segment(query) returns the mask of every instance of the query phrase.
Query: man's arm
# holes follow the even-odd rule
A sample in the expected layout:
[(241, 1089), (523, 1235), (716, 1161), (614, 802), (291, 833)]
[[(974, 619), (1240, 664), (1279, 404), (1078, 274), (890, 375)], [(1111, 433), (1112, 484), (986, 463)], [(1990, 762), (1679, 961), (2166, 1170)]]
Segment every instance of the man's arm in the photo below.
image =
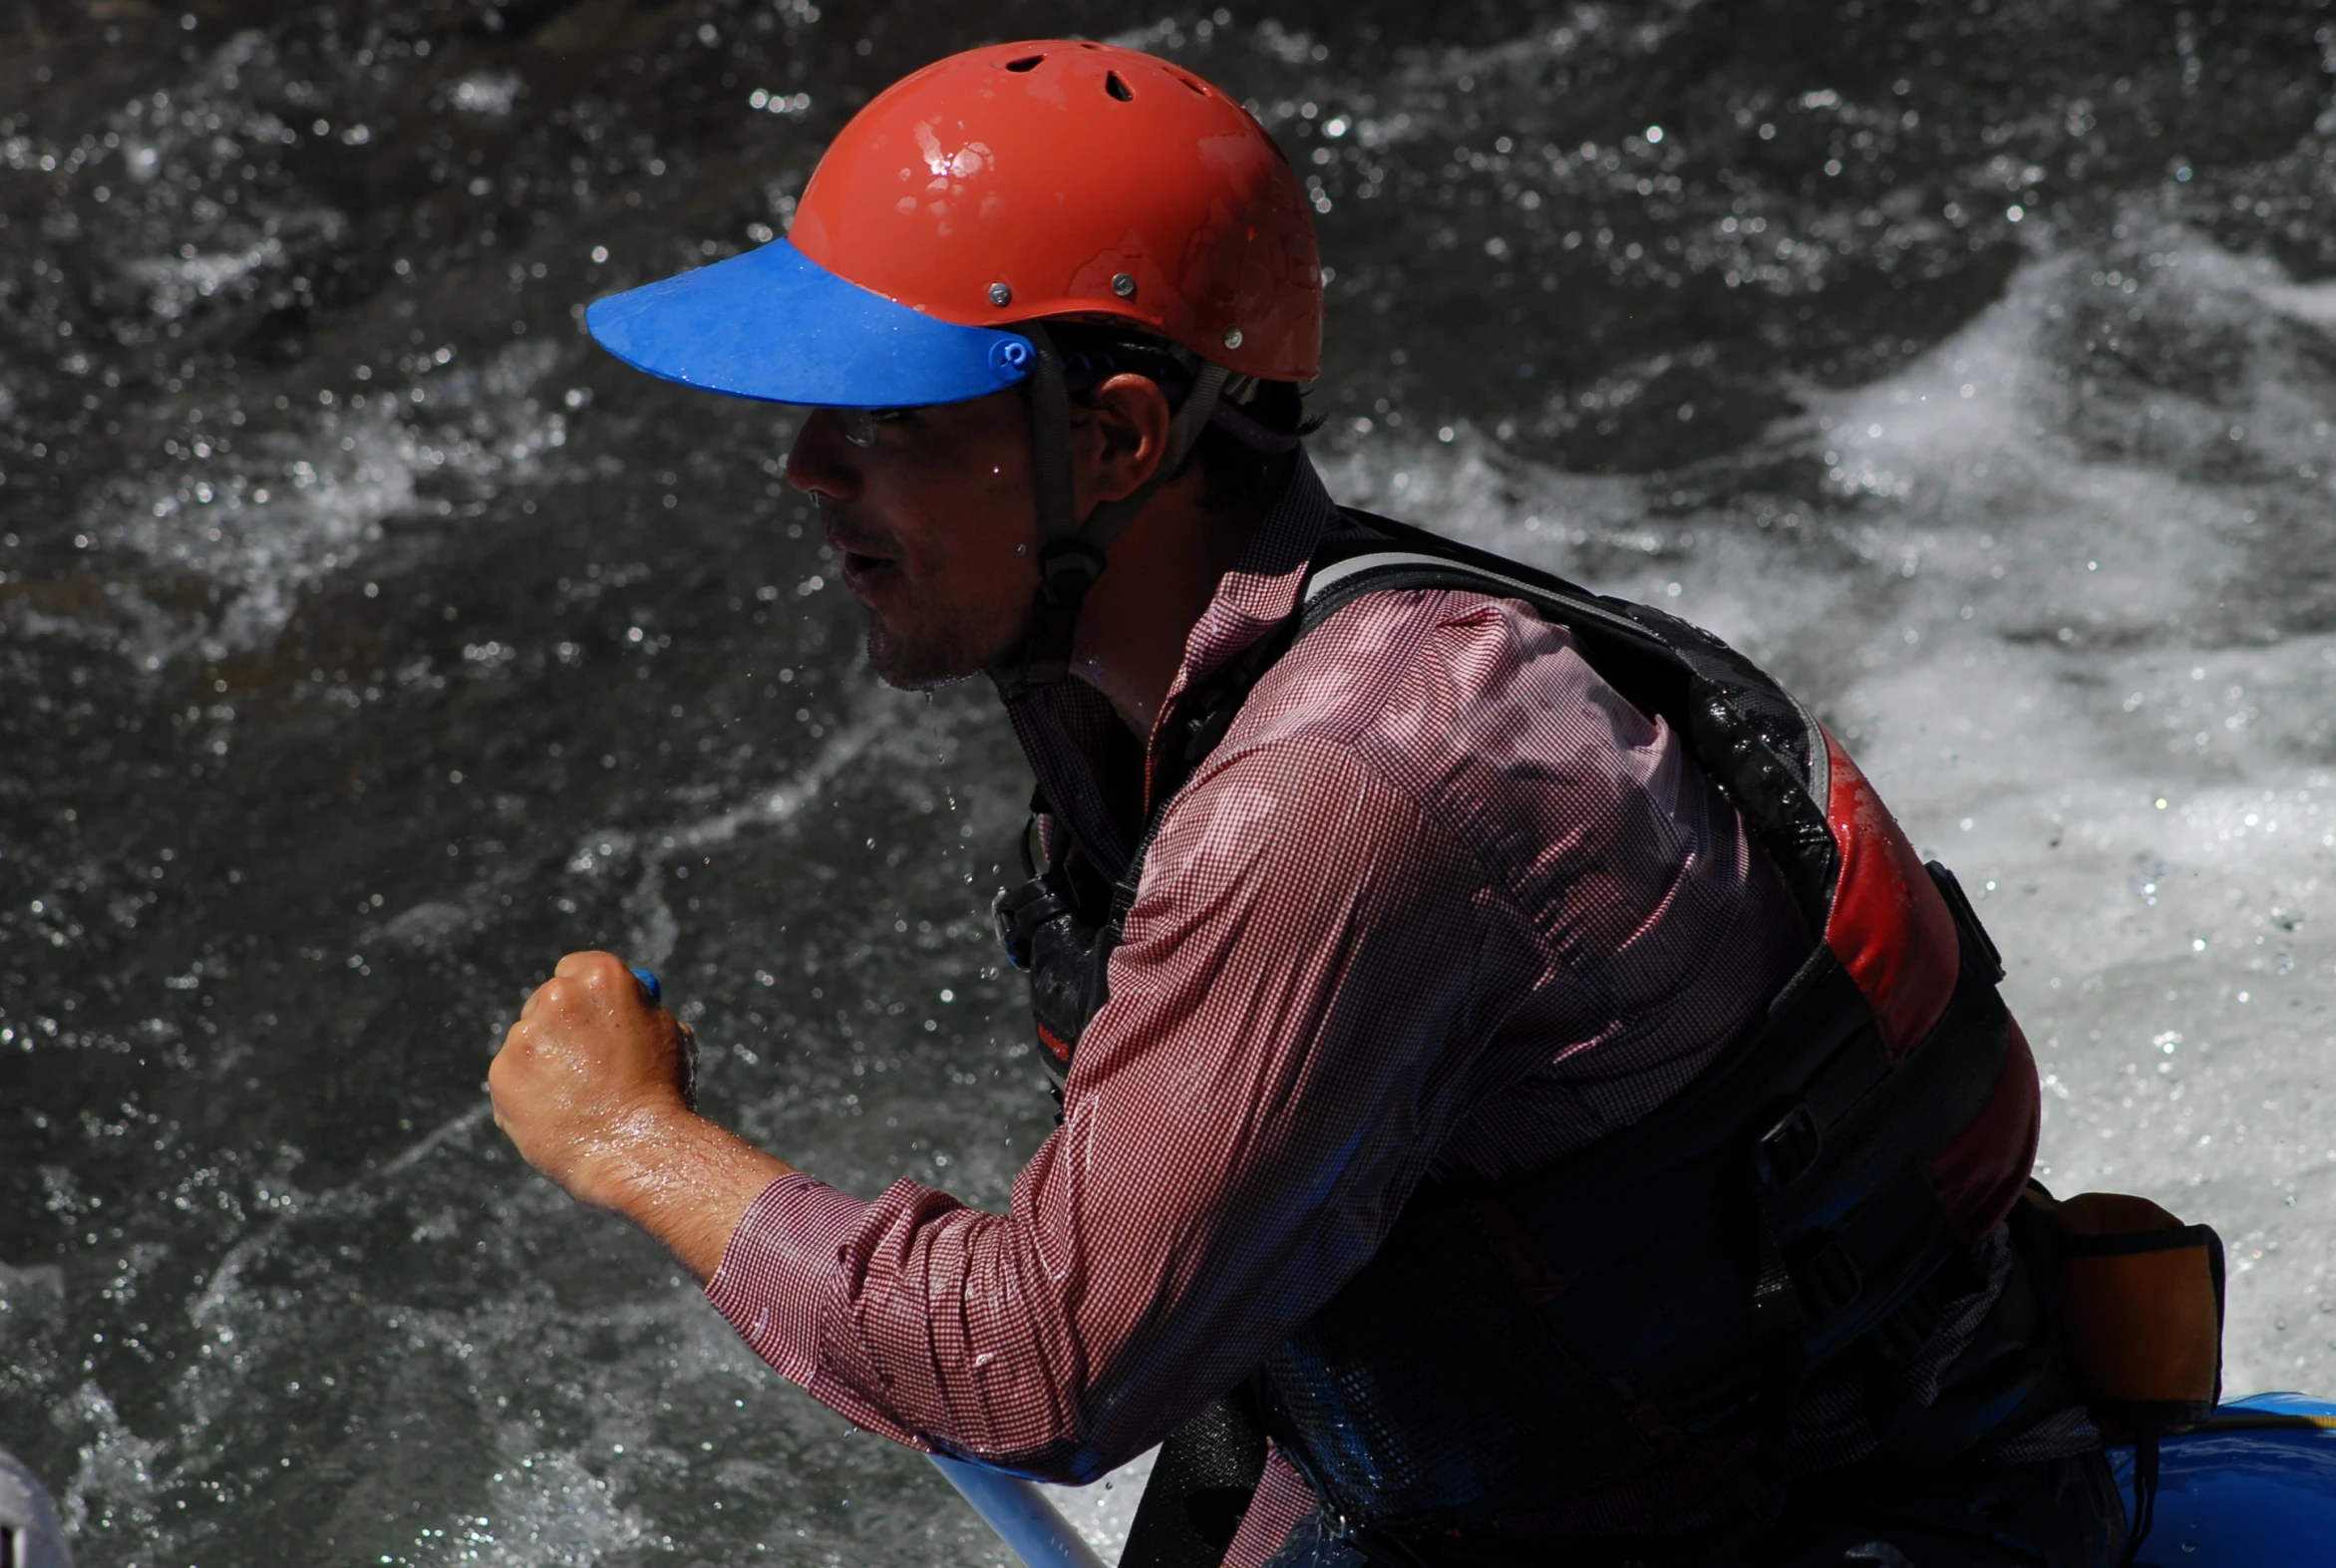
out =
[(561, 958), (553, 976), (530, 997), (490, 1069), (495, 1119), (530, 1164), (582, 1202), (617, 1213), (645, 1230), (702, 1282), (715, 1275), (727, 1240), (757, 1196), (793, 1168), (691, 1110), (683, 1098), (681, 1028), (668, 1011), (647, 1003), (630, 969), (608, 952), (578, 952)]

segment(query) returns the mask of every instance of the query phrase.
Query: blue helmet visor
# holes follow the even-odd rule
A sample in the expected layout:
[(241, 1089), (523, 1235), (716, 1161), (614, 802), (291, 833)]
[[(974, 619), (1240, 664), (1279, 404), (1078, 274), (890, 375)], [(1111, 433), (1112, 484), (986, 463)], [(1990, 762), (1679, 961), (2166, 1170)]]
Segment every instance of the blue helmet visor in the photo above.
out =
[(845, 280), (811, 261), (784, 238), (727, 260), (595, 301), (584, 318), (592, 337), (620, 360), (651, 375), (701, 389), (765, 401), (845, 408), (894, 408), (958, 402), (990, 394), (1023, 381), (1035, 364), (1031, 340), (1014, 333), (942, 322)]

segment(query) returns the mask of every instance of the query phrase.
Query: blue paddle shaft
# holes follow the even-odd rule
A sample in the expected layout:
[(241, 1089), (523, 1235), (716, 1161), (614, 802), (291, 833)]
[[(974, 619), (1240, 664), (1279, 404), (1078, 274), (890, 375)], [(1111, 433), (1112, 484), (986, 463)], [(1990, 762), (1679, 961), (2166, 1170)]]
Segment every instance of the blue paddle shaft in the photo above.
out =
[(1044, 1488), (1024, 1478), (933, 1452), (927, 1456), (1029, 1568), (1108, 1568), (1104, 1561), (1046, 1497)]

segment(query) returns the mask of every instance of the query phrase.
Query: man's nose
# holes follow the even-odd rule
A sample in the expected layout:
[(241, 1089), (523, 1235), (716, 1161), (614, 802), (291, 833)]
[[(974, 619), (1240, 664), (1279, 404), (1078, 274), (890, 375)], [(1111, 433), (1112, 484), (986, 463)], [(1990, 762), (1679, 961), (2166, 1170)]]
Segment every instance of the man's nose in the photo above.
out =
[(787, 461), (787, 478), (800, 491), (837, 501), (851, 501), (861, 490), (861, 478), (849, 444), (843, 440), (839, 424), (833, 410), (816, 409), (803, 421)]

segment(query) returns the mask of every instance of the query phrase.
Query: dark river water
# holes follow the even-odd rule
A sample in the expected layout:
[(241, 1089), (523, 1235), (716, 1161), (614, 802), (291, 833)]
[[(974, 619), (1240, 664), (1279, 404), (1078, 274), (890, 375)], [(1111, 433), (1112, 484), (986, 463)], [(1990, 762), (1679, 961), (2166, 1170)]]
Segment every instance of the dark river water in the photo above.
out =
[[(523, 994), (564, 949), (607, 944), (658, 968), (707, 1047), (706, 1106), (794, 1162), (865, 1194), (905, 1171), (993, 1206), (1052, 1121), (1011, 977), (997, 974), (985, 914), (1028, 784), (985, 687), (904, 697), (864, 672), (855, 610), (781, 472), (791, 416), (632, 375), (581, 336), (584, 301), (770, 239), (830, 136), (883, 83), (952, 48), (1074, 29), (1169, 54), (1249, 100), (1311, 179), (1333, 281), (1316, 457), (1336, 491), (1700, 618), (1785, 675), (1856, 749), (1923, 848), (1957, 864), (2001, 943), (2048, 1088), (2044, 1160), (2056, 1185), (2138, 1189), (2219, 1226), (2232, 1247), (2230, 1386), (2336, 1389), (2336, 13), (2322, 4), (1818, 3), (1118, 5), (43, 0), (0, 10), (0, 1438), (50, 1477), (89, 1565), (996, 1563), (1002, 1551), (919, 1459), (846, 1427), (761, 1368), (650, 1243), (534, 1179), (485, 1117), (484, 1065)], [(1134, 1475), (1070, 1502), (1107, 1543), (1123, 1528)]]

